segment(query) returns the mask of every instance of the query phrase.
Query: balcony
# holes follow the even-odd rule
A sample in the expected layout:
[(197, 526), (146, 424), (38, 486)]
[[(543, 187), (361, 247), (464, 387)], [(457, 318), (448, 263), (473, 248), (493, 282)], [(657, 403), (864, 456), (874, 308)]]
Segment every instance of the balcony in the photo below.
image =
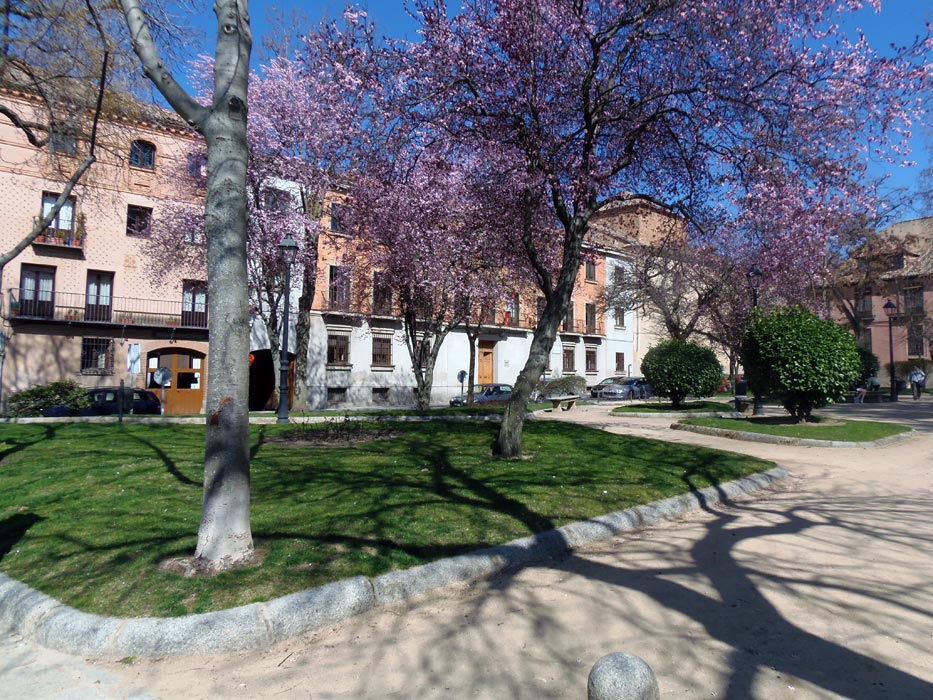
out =
[(8, 290), (7, 305), (4, 316), (11, 324), (30, 323), (76, 325), (85, 327), (89, 330), (120, 333), (128, 337), (174, 337), (192, 340), (207, 340), (208, 315), (206, 308), (184, 309), (181, 301), (156, 300), (119, 297), (90, 296), (85, 294), (36, 290), (24, 290), (15, 288)]
[(602, 321), (565, 319), (561, 324), (559, 328), (559, 332), (569, 334), (592, 336), (604, 336), (605, 334)]
[(84, 253), (84, 237), (80, 232), (68, 230), (48, 229), (39, 235), (32, 242), (34, 246), (44, 249), (51, 250), (60, 250), (66, 252)]

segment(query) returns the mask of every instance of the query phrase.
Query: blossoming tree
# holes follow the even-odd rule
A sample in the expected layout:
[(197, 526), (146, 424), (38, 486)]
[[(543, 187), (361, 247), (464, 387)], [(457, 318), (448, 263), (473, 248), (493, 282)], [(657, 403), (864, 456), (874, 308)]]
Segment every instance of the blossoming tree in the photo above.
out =
[[(923, 66), (921, 42), (882, 60), (861, 36), (847, 37), (834, 20), (861, 3), (827, 0), (775, 4), (769, 0), (670, 0), (636, 3), (625, 0), (463, 0), (462, 11), (451, 17), (444, 0), (418, 0), (415, 5), (422, 20), (423, 43), (409, 46), (412, 69), (405, 79), (413, 110), (487, 153), (496, 145), (512, 191), (514, 233), (523, 246), (547, 303), (534, 335), (529, 356), (504, 415), (495, 450), (505, 457), (520, 457), (525, 406), (570, 300), (591, 218), (608, 203), (639, 195), (683, 215), (691, 236), (703, 236), (705, 216), (738, 217), (750, 210), (766, 211), (771, 234), (819, 251), (829, 232), (813, 222), (825, 221), (827, 210), (867, 206), (859, 183), (868, 150), (896, 158), (906, 145), (917, 92), (926, 88), (931, 76)], [(563, 234), (560, 267), (554, 272), (543, 263), (537, 236), (542, 219)]]

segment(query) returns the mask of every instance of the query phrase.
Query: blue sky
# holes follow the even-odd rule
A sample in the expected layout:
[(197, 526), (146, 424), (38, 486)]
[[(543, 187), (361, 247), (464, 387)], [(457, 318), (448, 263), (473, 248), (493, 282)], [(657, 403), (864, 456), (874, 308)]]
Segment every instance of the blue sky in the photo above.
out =
[[(866, 8), (850, 16), (845, 26), (863, 30), (871, 45), (881, 52), (892, 44), (908, 44), (925, 31), (925, 23), (933, 23), (933, 3), (928, 0), (882, 0), (882, 10), (880, 14)], [(269, 21), (277, 11), (294, 20), (291, 13), (298, 11), (311, 26), (323, 19), (338, 17), (344, 6), (343, 0), (255, 0), (249, 4), (254, 36), (254, 60), (259, 60), (264, 54), (261, 40), (273, 29)], [(930, 128), (917, 124), (912, 142), (912, 159), (919, 162), (915, 167), (896, 167), (881, 163), (871, 163), (872, 175), (891, 174), (891, 186), (913, 189), (922, 169), (930, 164), (930, 155), (933, 150), (933, 119), (927, 119)], [(360, 4), (365, 7), (379, 34), (397, 38), (415, 39), (417, 26), (405, 12), (403, 0), (372, 0)], [(191, 1), (199, 11), (193, 21), (202, 27), (205, 34), (205, 47), (209, 53), (211, 44), (208, 37), (215, 29), (211, 3)], [(899, 219), (916, 217), (918, 212), (905, 212)], [(302, 27), (294, 22), (294, 33), (300, 33)], [(459, 6), (458, 0), (448, 0), (449, 6)], [(192, 21), (192, 16), (188, 15), (182, 22)]]

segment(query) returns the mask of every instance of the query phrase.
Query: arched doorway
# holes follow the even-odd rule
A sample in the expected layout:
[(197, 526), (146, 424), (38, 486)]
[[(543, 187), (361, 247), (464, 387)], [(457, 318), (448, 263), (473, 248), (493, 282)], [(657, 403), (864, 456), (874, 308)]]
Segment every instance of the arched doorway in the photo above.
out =
[[(258, 349), (250, 352), (249, 407), (250, 411), (275, 410), (278, 404), (278, 395), (275, 390), (276, 384), (276, 369), (270, 349)], [(292, 405), (294, 400), (294, 354), (289, 353), (288, 394), (289, 409)]]
[(153, 374), (158, 367), (168, 367), (172, 373), (171, 382), (164, 389), (163, 413), (167, 415), (190, 414), (200, 413), (202, 409), (206, 384), (206, 354), (195, 350), (172, 346), (147, 352), (147, 379), (146, 386), (157, 393), (161, 399), (161, 387), (154, 381)]

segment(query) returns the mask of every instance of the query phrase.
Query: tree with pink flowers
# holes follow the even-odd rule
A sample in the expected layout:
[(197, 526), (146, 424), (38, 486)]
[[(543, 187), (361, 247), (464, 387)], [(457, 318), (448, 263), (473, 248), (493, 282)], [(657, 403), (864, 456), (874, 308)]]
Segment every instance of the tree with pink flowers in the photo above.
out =
[[(423, 43), (408, 46), (410, 69), (403, 79), (412, 111), (481, 151), (496, 152), (503, 186), (500, 197), (547, 303), (503, 420), (495, 450), (505, 457), (520, 457), (525, 406), (570, 300), (591, 218), (609, 203), (643, 197), (682, 216), (694, 241), (727, 230), (724, 220), (753, 233), (755, 246), (767, 257), (758, 266), (782, 264), (782, 255), (791, 249), (812, 251), (811, 263), (796, 272), (805, 275), (816, 266), (832, 232), (824, 225), (840, 213), (872, 206), (860, 182), (868, 154), (896, 159), (906, 150), (911, 122), (917, 115), (916, 95), (929, 88), (930, 74), (923, 64), (924, 41), (881, 59), (861, 35), (846, 35), (835, 22), (860, 3), (825, 0), (775, 4), (769, 0), (712, 0), (633, 3), (622, 0), (464, 0), (462, 11), (451, 17), (444, 0), (418, 0), (415, 5), (422, 20)], [(558, 270), (547, 267), (538, 238), (548, 227), (559, 230), (563, 238)]]
[[(323, 207), (331, 192), (345, 183), (349, 149), (356, 146), (359, 100), (372, 89), (364, 62), (370, 60), (371, 26), (350, 17), (339, 33), (334, 24), (325, 24), (304, 38), (300, 60), (277, 56), (251, 76), (247, 126), (249, 165), (246, 173), (248, 290), (251, 315), (263, 323), (274, 363), (279, 363), (285, 294), (301, 290), (296, 304), (290, 304), (295, 352), (295, 404), (301, 406), (305, 399), (311, 307), (316, 289), (318, 239), (328, 233), (322, 226)], [(183, 203), (161, 209), (147, 246), (154, 263), (147, 272), (156, 279), (181, 269), (201, 275), (206, 265), (203, 209)], [(203, 56), (192, 66), (192, 83), (198, 88), (200, 102), (211, 102), (214, 60)], [(292, 235), (299, 247), (293, 270), (293, 289), (284, 289), (284, 270), (279, 244), (286, 235)], [(197, 167), (175, 175), (190, 180), (193, 187), (203, 189), (207, 174)], [(188, 154), (188, 164), (204, 162), (204, 153), (196, 150)], [(273, 372), (277, 384), (280, 372)]]
[(414, 373), (418, 408), (426, 409), (430, 406), (435, 364), (443, 342), (453, 329), (465, 325), (513, 293), (522, 284), (507, 251), (483, 224), (486, 210), (481, 175), (485, 170), (472, 153), (460, 153), (437, 134), (437, 139), (400, 143), (367, 161), (368, 170), (359, 174), (349, 191), (354, 211), (350, 217), (353, 242), (347, 253), (356, 289), (365, 295), (376, 288), (374, 296), (398, 311), (403, 321), (405, 342)]

